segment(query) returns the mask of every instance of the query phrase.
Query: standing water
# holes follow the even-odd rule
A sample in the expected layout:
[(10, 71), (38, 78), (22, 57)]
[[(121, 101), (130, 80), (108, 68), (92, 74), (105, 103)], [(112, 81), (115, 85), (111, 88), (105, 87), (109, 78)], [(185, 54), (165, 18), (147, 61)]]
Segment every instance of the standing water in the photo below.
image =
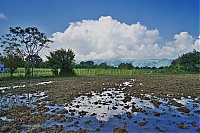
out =
[[(124, 129), (124, 130), (132, 133), (137, 132), (186, 132), (184, 133), (193, 132), (199, 132), (199, 112), (200, 108), (198, 103), (192, 100), (190, 96), (186, 98), (182, 97), (181, 99), (171, 99), (155, 97), (153, 94), (140, 94), (145, 97), (144, 99), (130, 96), (122, 91), (128, 87), (132, 87), (132, 84), (134, 84), (134, 78), (132, 80), (125, 82), (118, 88), (105, 88), (103, 92), (100, 93), (96, 92), (90, 92), (75, 98), (71, 103), (64, 106), (54, 105), (45, 104), (46, 111), (43, 113), (50, 116), (48, 120), (44, 121), (43, 123), (30, 125), (23, 125), (24, 129), (22, 132), (29, 130), (32, 130), (37, 127), (44, 127), (46, 128), (55, 126), (60, 127), (60, 131), (63, 132), (70, 130), (76, 130), (80, 129), (85, 130), (88, 132), (113, 132), (114, 129)], [(31, 94), (15, 95), (9, 94), (2, 96), (0, 100), (1, 101), (0, 108), (2, 110), (6, 110), (15, 107), (16, 105), (20, 106), (25, 105), (31, 108), (39, 108), (34, 104), (37, 100), (41, 100), (46, 97), (45, 92), (38, 92)], [(5, 117), (0, 117), (0, 120), (10, 122), (13, 120)], [(142, 82), (137, 85), (142, 85)], [(200, 100), (197, 97), (196, 101)], [(43, 83), (39, 84), (37, 85), (42, 85)]]

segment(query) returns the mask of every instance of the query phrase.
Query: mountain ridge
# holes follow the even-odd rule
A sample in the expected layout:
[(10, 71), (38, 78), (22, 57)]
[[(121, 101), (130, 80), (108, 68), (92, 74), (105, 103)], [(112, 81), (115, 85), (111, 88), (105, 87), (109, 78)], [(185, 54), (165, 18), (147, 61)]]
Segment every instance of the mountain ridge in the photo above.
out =
[(164, 59), (104, 59), (92, 60), (95, 64), (99, 64), (105, 62), (107, 63), (107, 65), (113, 66), (117, 67), (119, 64), (124, 63), (130, 63), (135, 67), (155, 67), (157, 68), (165, 66), (170, 66), (172, 61), (174, 60), (172, 59), (162, 58)]

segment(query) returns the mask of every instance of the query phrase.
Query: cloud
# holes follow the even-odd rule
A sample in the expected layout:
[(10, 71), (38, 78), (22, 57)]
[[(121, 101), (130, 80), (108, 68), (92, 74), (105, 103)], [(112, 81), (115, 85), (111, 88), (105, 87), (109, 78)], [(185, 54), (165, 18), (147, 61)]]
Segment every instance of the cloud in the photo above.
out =
[(114, 19), (110, 16), (105, 16), (107, 17), (102, 16), (97, 20), (83, 20), (79, 22), (74, 22), (70, 23), (69, 27), (63, 32), (58, 32), (54, 33), (51, 39), (55, 42), (50, 45), (50, 49), (49, 49), (43, 53), (48, 54), (48, 51), (51, 51), (62, 48), (67, 48), (65, 49), (72, 48), (75, 52), (76, 56), (76, 60), (84, 60), (107, 59), (130, 59), (159, 58), (176, 58), (178, 54), (196, 49), (198, 50), (199, 46), (199, 38), (195, 40), (193, 37), (186, 32), (182, 32), (174, 36), (174, 41), (170, 42), (167, 42), (164, 46), (159, 44), (161, 38), (157, 29), (150, 30), (144, 25), (138, 22), (134, 24), (129, 25), (124, 23), (121, 23)]
[(7, 19), (7, 17), (2, 13), (0, 13), (0, 19)]
[(190, 36), (188, 32), (181, 32), (180, 34), (176, 34), (174, 37), (174, 41), (166, 43), (166, 46), (162, 47), (164, 48), (162, 49), (169, 50), (171, 56), (172, 55), (179, 55), (190, 51), (190, 52), (194, 49), (198, 50), (199, 52), (200, 48), (199, 37), (195, 39), (195, 37), (194, 39), (191, 35)]

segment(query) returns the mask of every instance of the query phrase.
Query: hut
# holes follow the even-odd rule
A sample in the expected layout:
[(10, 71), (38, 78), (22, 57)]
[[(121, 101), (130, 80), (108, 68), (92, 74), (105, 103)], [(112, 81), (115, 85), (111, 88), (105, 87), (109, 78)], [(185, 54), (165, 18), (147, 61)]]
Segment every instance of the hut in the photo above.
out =
[(2, 73), (6, 72), (6, 69), (3, 63), (1, 61), (0, 64), (0, 72)]

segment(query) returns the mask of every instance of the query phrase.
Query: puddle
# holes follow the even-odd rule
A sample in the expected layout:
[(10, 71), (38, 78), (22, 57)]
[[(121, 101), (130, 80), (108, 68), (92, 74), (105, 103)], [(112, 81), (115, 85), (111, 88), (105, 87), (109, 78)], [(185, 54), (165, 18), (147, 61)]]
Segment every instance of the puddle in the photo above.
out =
[(8, 89), (23, 88), (26, 86), (24, 85), (21, 86), (16, 86), (4, 87), (0, 87), (0, 91), (1, 93), (5, 93), (5, 90)]
[[(0, 87), (0, 91), (1, 93), (5, 93), (5, 90), (10, 89), (20, 88), (24, 88), (27, 86), (25, 84), (23, 85), (12, 86), (6, 87)], [(35, 85), (39, 86), (37, 85), (43, 85), (50, 84), (53, 82), (51, 81), (44, 81), (46, 82), (42, 82), (35, 84), (31, 85), (31, 86)]]
[(47, 82), (42, 82), (36, 84), (38, 85), (43, 85), (50, 84), (54, 81), (45, 81)]
[(131, 100), (132, 101), (126, 102), (123, 101), (125, 97), (125, 93), (123, 93), (123, 91), (116, 90), (115, 88), (111, 88), (106, 91), (102, 92), (101, 94), (93, 92), (90, 93), (91, 97), (83, 96), (81, 96), (77, 98), (72, 102), (72, 106), (66, 107), (65, 108), (66, 110), (70, 110), (68, 109), (79, 111), (77, 112), (83, 111), (87, 112), (87, 117), (93, 115), (91, 114), (96, 114), (96, 119), (100, 121), (108, 121), (108, 120), (116, 115), (121, 115), (127, 112), (131, 112), (133, 106), (136, 108), (143, 108), (141, 109), (147, 108), (151, 108), (151, 109), (155, 108), (154, 105), (147, 100), (142, 100), (139, 98), (132, 97)]
[(10, 119), (9, 119), (4, 116), (5, 117), (0, 117), (0, 119), (4, 121), (11, 122), (14, 120)]
[(22, 106), (24, 105), (28, 107), (34, 108), (36, 106), (33, 103), (46, 97), (47, 96), (43, 93), (45, 92), (38, 92), (31, 94), (32, 93), (28, 93), (21, 95), (17, 95), (9, 94), (1, 96), (0, 101), (0, 109), (3, 110), (7, 110), (17, 106)]

